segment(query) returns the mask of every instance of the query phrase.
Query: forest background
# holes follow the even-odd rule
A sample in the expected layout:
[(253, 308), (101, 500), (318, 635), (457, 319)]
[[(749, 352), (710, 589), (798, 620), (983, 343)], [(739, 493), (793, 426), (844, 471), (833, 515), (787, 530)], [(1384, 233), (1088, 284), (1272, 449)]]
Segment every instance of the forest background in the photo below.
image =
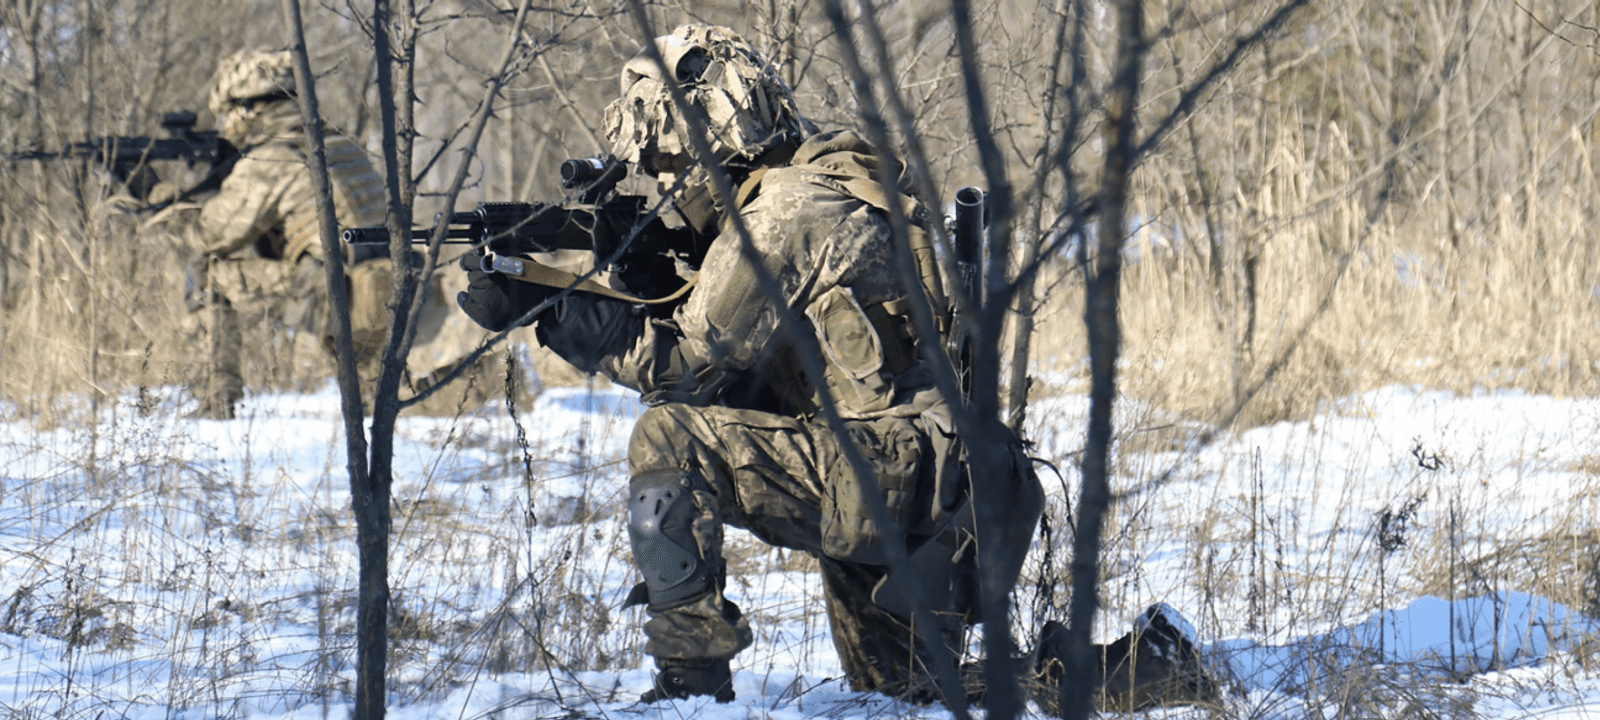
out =
[[(1131, 258), (1124, 278), (1122, 390), (1187, 417), (1209, 421), (1279, 364), (1240, 418), (1247, 425), (1308, 416), (1323, 399), (1397, 382), (1458, 390), (1506, 386), (1561, 395), (1588, 390), (1596, 372), (1592, 326), (1595, 115), (1600, 106), (1595, 7), (1579, 3), (1311, 3), (1245, 56), (1137, 166), (1129, 202)], [(147, 216), (117, 212), (75, 164), (23, 162), (0, 167), (0, 388), (10, 413), (55, 420), (80, 396), (189, 380), (197, 371), (178, 279), (191, 248), (180, 238), (138, 239)], [(11, 154), (104, 135), (158, 135), (161, 112), (191, 108), (209, 128), (204, 91), (218, 59), (238, 49), (285, 46), (279, 4), (190, 1), (82, 3), (20, 0), (6, 6), (0, 50), (0, 148)], [(458, 206), (481, 200), (557, 198), (559, 161), (602, 151), (600, 112), (616, 93), (616, 70), (639, 46), (619, 8), (582, 3), (532, 9), (527, 21), (533, 44), (493, 112)], [(1046, 3), (979, 2), (974, 28), (999, 146), (1018, 196), (1019, 247), (1042, 247), (1046, 269), (1035, 291), (1045, 307), (1031, 353), (1033, 370), (1072, 370), (1086, 354), (1080, 323), (1081, 281), (1062, 219), (1066, 190), (1043, 171), (1055, 156), (1049, 101), (1059, 8)], [(430, 218), (460, 155), (453, 146), (477, 101), (511, 11), (481, 1), (420, 4), (417, 218)], [(970, 127), (946, 8), (922, 3), (884, 3), (880, 10), (903, 88), (947, 203), (957, 187), (985, 184)], [(825, 128), (860, 122), (830, 28), (816, 3), (772, 2), (659, 6), (662, 27), (693, 19), (728, 24), (744, 32), (783, 69), (810, 115)], [(1140, 118), (1164, 119), (1187, 87), (1278, 5), (1246, 2), (1150, 3)], [(307, 35), (326, 120), (377, 148), (374, 76), (363, 8), (331, 3), (308, 7)], [(1092, 79), (1109, 73), (1112, 33), (1106, 10), (1090, 2), (1090, 53), (1083, 69)], [(262, 388), (307, 382), (293, 359), (269, 351), (256, 356), (251, 379)], [(1097, 134), (1070, 150), (1086, 179), (1099, 161)], [(1274, 361), (1305, 329), (1298, 351)]]

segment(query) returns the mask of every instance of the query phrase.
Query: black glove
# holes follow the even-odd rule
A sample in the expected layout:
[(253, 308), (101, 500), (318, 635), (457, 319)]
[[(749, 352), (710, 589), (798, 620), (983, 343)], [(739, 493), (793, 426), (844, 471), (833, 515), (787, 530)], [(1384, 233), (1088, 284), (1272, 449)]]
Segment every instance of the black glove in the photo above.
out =
[(471, 254), (462, 257), (461, 266), (468, 271), (469, 289), (458, 294), (456, 300), (459, 307), (476, 323), (493, 332), (502, 331), (557, 291), (543, 286), (512, 279), (500, 273), (486, 273), (479, 269), (477, 256)]
[(542, 314), (534, 334), (540, 345), (549, 349), (584, 373), (598, 372), (603, 359), (625, 353), (634, 345), (645, 328), (646, 314), (629, 303), (588, 293), (573, 293), (567, 297), (557, 311)]

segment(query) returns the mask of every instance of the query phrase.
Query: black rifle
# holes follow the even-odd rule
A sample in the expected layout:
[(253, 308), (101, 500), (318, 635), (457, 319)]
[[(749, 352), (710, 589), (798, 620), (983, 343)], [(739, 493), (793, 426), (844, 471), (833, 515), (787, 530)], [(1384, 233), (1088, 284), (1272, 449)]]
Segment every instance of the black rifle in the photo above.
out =
[[(435, 227), (412, 229), (412, 243), (427, 243), (439, 223), (444, 223), (444, 243), (474, 245), (480, 257), (479, 267), (486, 272), (496, 272), (496, 262), (563, 250), (579, 250), (593, 253), (597, 266), (610, 270), (629, 294), (644, 298), (662, 298), (678, 290), (686, 282), (675, 272), (679, 261), (697, 270), (710, 239), (683, 227), (668, 227), (647, 197), (616, 194), (616, 185), (627, 176), (626, 166), (606, 156), (565, 160), (561, 167), (562, 187), (574, 196), (559, 203), (495, 202), (479, 203), (474, 210), (435, 216)], [(390, 242), (386, 227), (360, 227), (343, 230), (342, 236), (356, 257), (365, 255), (364, 249)]]
[(195, 130), (196, 114), (191, 111), (164, 112), (161, 122), (165, 137), (138, 136), (126, 137), (109, 136), (71, 144), (57, 151), (31, 151), (6, 155), (7, 161), (49, 160), (75, 158), (85, 159), (105, 170), (118, 182), (127, 186), (130, 194), (142, 200), (146, 198), (159, 179), (149, 162), (183, 160), (190, 169), (199, 163), (209, 166), (207, 177), (172, 200), (185, 200), (217, 188), (239, 156), (237, 150), (214, 130)]

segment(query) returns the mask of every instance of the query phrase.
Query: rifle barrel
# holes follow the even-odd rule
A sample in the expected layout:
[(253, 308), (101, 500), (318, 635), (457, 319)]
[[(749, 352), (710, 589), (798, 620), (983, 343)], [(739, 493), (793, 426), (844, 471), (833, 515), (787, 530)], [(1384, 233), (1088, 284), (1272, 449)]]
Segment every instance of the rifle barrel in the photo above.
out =
[[(390, 237), (388, 228), (384, 226), (346, 228), (341, 235), (345, 243), (351, 245), (388, 245)], [(444, 244), (474, 244), (481, 239), (481, 232), (474, 232), (472, 228), (447, 227)], [(434, 228), (414, 228), (411, 232), (411, 242), (430, 240)]]
[[(982, 286), (983, 240), (986, 221), (986, 194), (981, 188), (969, 186), (958, 190), (955, 197), (954, 249), (961, 277), (957, 291), (966, 297), (969, 308), (976, 313), (982, 302)], [(970, 328), (962, 327), (963, 320), (958, 316), (957, 321), (959, 329), (954, 339), (957, 370), (963, 395), (970, 398), (972, 393), (972, 369), (974, 351)]]

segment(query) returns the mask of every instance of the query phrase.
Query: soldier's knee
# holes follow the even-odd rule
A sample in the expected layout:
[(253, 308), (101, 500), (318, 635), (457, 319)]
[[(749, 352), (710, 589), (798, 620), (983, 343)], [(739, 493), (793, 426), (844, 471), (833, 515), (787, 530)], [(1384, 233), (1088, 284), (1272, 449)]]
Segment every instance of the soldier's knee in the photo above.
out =
[(720, 547), (720, 527), (709, 486), (698, 472), (670, 469), (641, 472), (635, 475), (630, 483), (629, 516), (628, 527), (635, 564), (645, 578), (651, 608), (673, 607), (704, 595), (713, 588), (724, 572)]
[(687, 456), (693, 443), (688, 441), (692, 424), (690, 416), (695, 409), (683, 404), (671, 403), (649, 408), (637, 420), (630, 436), (629, 455), (631, 467), (680, 467), (689, 464)]

